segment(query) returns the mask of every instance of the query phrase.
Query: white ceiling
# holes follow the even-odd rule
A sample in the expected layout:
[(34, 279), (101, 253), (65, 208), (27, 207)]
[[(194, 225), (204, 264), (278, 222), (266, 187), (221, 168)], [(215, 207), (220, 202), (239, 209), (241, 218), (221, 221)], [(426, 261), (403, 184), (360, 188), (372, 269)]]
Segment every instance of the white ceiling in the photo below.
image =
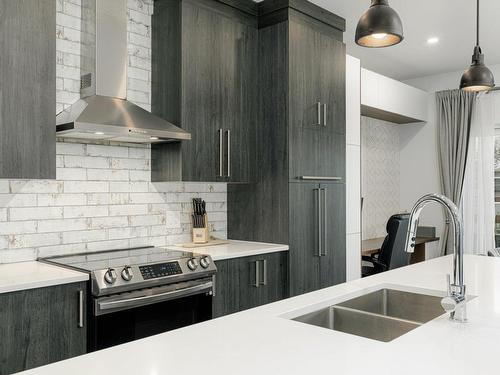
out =
[[(398, 12), (403, 22), (405, 40), (397, 46), (380, 49), (368, 49), (357, 46), (354, 41), (355, 28), (359, 17), (370, 5), (370, 0), (309, 0), (314, 3), (346, 19), (347, 29), (344, 38), (347, 45), (347, 53), (361, 59), (363, 67), (397, 79), (402, 80), (465, 69), (470, 63), (475, 41), (475, 0), (389, 0), (390, 5)], [(488, 66), (500, 63), (500, 0), (481, 0), (481, 39), (480, 43)], [(439, 37), (439, 43), (432, 45), (425, 43), (429, 37)]]

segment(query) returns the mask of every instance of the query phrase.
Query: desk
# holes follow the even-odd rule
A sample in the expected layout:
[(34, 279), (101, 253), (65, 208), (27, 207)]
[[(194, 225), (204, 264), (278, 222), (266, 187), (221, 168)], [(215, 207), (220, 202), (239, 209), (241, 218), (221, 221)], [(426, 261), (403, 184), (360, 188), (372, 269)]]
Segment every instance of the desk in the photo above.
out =
[[(411, 260), (410, 263), (415, 263), (420, 262), (425, 260), (425, 243), (439, 241), (439, 237), (417, 237), (415, 243), (415, 247), (414, 252), (411, 256)], [(362, 241), (362, 256), (370, 256), (379, 252), (382, 245), (385, 237), (380, 237), (378, 238), (368, 239)]]

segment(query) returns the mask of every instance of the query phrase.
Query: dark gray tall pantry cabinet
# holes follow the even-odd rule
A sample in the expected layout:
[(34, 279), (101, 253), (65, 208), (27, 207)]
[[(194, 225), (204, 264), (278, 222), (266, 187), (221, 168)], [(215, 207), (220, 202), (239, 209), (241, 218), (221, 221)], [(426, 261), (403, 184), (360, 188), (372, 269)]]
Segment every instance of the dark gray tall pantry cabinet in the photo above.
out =
[(345, 281), (345, 46), (342, 40), (345, 23), (343, 19), (306, 1), (263, 1), (259, 7), (259, 114), (256, 129), (256, 183), (249, 185), (228, 185), (228, 236), (232, 238), (289, 244), (289, 286), (291, 295), (296, 295)]

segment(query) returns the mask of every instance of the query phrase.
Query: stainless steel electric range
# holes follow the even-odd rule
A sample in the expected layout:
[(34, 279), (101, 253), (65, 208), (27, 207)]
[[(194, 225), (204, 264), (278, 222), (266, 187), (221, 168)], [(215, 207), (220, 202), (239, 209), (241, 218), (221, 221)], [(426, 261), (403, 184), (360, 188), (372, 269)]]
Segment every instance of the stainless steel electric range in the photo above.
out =
[(65, 255), (40, 259), (45, 262), (89, 273), (90, 277), (87, 309), (88, 343), (89, 351), (97, 350), (210, 319), (212, 315), (212, 298), (216, 268), (210, 256), (180, 251), (175, 251), (153, 247), (137, 248)]

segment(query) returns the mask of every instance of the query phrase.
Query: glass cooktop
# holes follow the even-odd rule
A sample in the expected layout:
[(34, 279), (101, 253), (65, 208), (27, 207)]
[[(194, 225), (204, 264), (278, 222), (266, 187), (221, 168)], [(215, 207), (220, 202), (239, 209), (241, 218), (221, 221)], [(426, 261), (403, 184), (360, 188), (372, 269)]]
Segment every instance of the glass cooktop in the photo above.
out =
[(190, 252), (171, 250), (165, 248), (153, 247), (136, 248), (117, 250), (112, 250), (89, 253), (81, 253), (58, 256), (40, 259), (40, 260), (91, 272), (97, 270), (112, 267), (118, 267), (136, 265), (152, 264), (162, 262), (166, 262), (193, 257), (194, 253)]

